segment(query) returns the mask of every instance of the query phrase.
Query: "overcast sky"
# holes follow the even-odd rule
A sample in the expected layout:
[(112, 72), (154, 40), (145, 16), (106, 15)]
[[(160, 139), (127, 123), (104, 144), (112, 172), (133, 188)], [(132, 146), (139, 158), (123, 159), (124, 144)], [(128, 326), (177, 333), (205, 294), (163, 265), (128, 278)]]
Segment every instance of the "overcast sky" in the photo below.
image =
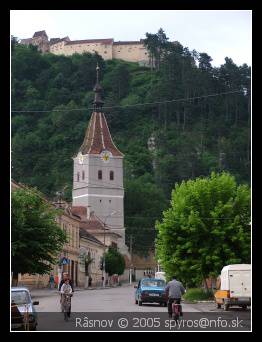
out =
[(252, 54), (251, 56), (252, 16), (252, 11), (246, 10), (12, 10), (10, 16), (11, 22), (10, 33), (20, 39), (32, 37), (35, 31), (45, 30), (49, 38), (69, 36), (70, 40), (104, 38), (114, 38), (115, 41), (122, 40), (138, 40), (145, 37), (145, 32), (156, 33), (161, 26), (171, 41), (176, 40), (191, 50), (195, 49), (199, 52), (207, 52), (213, 59), (213, 66), (218, 66), (224, 63), (224, 57), (230, 57), (238, 65), (245, 63), (251, 66)]

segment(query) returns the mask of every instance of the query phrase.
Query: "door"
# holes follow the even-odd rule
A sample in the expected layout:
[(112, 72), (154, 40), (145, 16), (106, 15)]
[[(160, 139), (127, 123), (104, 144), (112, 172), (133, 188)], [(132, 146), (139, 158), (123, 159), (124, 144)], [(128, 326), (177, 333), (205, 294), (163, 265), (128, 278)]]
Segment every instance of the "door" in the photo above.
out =
[(229, 271), (229, 279), (230, 297), (237, 297), (235, 298), (242, 297), (251, 297), (251, 282), (250, 271)]
[(251, 271), (242, 271), (243, 275), (242, 276), (242, 286), (243, 296), (246, 297), (251, 297)]

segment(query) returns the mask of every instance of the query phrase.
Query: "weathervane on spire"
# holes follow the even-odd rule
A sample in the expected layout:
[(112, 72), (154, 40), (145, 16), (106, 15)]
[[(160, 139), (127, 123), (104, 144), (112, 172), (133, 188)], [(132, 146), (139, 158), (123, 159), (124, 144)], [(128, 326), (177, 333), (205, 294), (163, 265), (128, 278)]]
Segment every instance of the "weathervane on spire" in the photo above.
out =
[(97, 62), (96, 71), (96, 83), (94, 88), (95, 96), (93, 104), (94, 104), (94, 111), (98, 111), (101, 110), (104, 102), (102, 100), (101, 96), (102, 88), (99, 82), (99, 72), (100, 68)]

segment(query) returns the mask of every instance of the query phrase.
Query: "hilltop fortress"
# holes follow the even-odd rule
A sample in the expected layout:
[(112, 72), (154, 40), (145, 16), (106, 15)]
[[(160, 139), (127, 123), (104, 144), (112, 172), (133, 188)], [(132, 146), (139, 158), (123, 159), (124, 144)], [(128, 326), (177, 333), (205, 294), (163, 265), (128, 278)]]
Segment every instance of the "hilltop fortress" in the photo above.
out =
[(77, 53), (81, 54), (85, 52), (93, 53), (97, 52), (104, 60), (119, 59), (131, 62), (138, 62), (142, 66), (149, 66), (149, 54), (143, 43), (143, 40), (137, 41), (122, 41), (114, 42), (114, 38), (102, 39), (74, 40), (72, 42), (69, 37), (59, 38), (52, 38), (49, 40), (45, 31), (39, 31), (34, 33), (33, 38), (21, 39), (20, 44), (28, 45), (31, 44), (37, 46), (40, 51), (44, 52), (50, 52), (57, 55), (63, 55), (68, 56)]

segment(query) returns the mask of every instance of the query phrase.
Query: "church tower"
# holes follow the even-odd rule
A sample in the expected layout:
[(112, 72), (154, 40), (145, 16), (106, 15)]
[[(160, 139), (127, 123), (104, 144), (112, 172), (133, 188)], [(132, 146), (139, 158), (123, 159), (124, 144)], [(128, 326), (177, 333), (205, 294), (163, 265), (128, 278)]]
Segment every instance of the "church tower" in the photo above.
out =
[(94, 109), (87, 128), (84, 140), (79, 150), (78, 154), (73, 157), (74, 163), (73, 186), (72, 196), (73, 202), (73, 206), (82, 206), (87, 207), (88, 217), (91, 211), (109, 228), (122, 236), (119, 240), (118, 245), (121, 253), (128, 253), (125, 244), (124, 211), (123, 164), (123, 155), (114, 144), (110, 133), (104, 113), (102, 111), (103, 102), (101, 98), (101, 93), (102, 89), (99, 83), (99, 66), (96, 67), (97, 77), (94, 89), (95, 96), (94, 101)]

